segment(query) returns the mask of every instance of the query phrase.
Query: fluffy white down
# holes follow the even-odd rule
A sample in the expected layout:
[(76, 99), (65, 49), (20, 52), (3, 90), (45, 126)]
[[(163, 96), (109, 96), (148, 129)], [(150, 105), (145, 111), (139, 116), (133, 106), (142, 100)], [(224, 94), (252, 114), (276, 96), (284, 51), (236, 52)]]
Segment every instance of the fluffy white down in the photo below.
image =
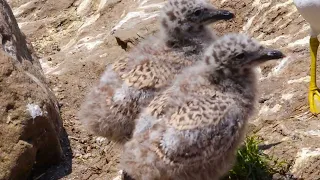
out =
[(40, 107), (38, 106), (40, 105), (32, 104), (28, 104), (27, 107), (27, 109), (29, 113), (32, 117), (34, 119), (39, 116), (42, 116), (43, 114), (43, 113)]

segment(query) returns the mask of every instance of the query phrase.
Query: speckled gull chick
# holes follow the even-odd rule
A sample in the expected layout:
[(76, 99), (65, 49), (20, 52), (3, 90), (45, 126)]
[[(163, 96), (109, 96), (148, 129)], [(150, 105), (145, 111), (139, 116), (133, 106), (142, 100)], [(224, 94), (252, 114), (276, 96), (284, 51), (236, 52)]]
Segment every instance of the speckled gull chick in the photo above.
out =
[(148, 104), (153, 98), (154, 94), (162, 89), (185, 67), (189, 66), (199, 59), (203, 50), (212, 41), (216, 38), (215, 33), (209, 30), (208, 25), (219, 20), (227, 20), (235, 17), (231, 12), (218, 9), (204, 0), (169, 0), (162, 10), (160, 18), (160, 32), (156, 35), (150, 37), (142, 42), (125, 57), (113, 64), (108, 66), (100, 80), (99, 84), (92, 89), (87, 96), (81, 107), (79, 114), (79, 118), (86, 128), (93, 132), (96, 135), (104, 136), (111, 140), (119, 142), (124, 142), (131, 137), (134, 127), (134, 120), (140, 112), (141, 107)]
[(253, 111), (256, 98), (256, 77), (254, 67), (268, 60), (279, 59), (284, 56), (280, 51), (269, 49), (260, 45), (257, 41), (245, 35), (239, 34), (228, 34), (213, 43), (206, 51), (201, 61), (186, 69), (179, 75), (170, 87), (157, 95), (146, 108), (142, 110), (141, 114), (137, 121), (132, 139), (125, 144), (120, 167), (131, 177), (138, 180), (217, 180), (230, 169), (235, 158), (235, 152), (243, 138), (247, 121)]

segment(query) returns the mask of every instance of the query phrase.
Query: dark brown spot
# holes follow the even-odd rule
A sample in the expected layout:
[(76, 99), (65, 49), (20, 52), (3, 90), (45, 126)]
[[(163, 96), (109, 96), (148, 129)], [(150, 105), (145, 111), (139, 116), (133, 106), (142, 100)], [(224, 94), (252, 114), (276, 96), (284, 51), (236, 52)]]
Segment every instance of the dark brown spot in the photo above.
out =
[(163, 27), (168, 28), (168, 24), (166, 20), (164, 19), (163, 18), (162, 22), (161, 22)]
[(201, 107), (192, 105), (190, 108), (190, 111), (199, 111), (199, 108)]
[(193, 26), (190, 26), (187, 31), (190, 32), (192, 32), (194, 30)]
[(217, 59), (218, 61), (218, 58), (215, 52), (214, 51), (212, 55), (216, 61)]
[(142, 76), (143, 80), (147, 79), (147, 76), (143, 74)]
[(198, 103), (196, 104), (205, 104), (206, 102), (202, 99), (197, 100), (200, 102)]
[(217, 106), (214, 106), (213, 110), (218, 111), (219, 110)]
[(232, 68), (231, 70), (232, 74), (238, 74), (239, 72), (239, 70), (238, 69), (234, 69)]
[(185, 84), (181, 84), (180, 87), (181, 92), (188, 92)]
[(166, 44), (168, 47), (174, 47), (175, 46), (175, 42), (173, 41), (167, 41)]
[(210, 61), (210, 57), (206, 56), (205, 59), (206, 64), (209, 65), (210, 63), (209, 59)]
[(179, 118), (179, 120), (180, 122), (185, 121), (185, 117), (183, 116)]
[(154, 130), (162, 129), (160, 128), (162, 127), (158, 124), (154, 124), (156, 125), (153, 125), (151, 129)]
[(174, 28), (174, 32), (176, 33), (180, 33), (181, 31), (179, 27), (175, 27), (177, 28)]
[(177, 19), (175, 15), (174, 16), (174, 12), (170, 11), (166, 13), (170, 20), (171, 21), (173, 21)]
[(231, 135), (234, 135), (236, 133), (236, 129), (233, 125), (231, 128), (232, 128), (231, 131)]
[(203, 117), (206, 119), (209, 119), (209, 116), (205, 113), (203, 113)]
[(187, 4), (187, 1), (182, 1), (181, 4), (183, 5)]
[(221, 107), (220, 105), (220, 110), (224, 111), (226, 108), (225, 104), (224, 106), (223, 104)]
[(249, 74), (250, 73), (250, 69), (246, 68), (243, 70), (244, 74)]
[(225, 51), (221, 51), (220, 54), (220, 56), (224, 56), (228, 53)]
[(153, 116), (156, 114), (156, 109), (153, 109), (151, 113)]
[(187, 9), (186, 8), (185, 6), (184, 8), (182, 8), (181, 12), (184, 13), (185, 13)]

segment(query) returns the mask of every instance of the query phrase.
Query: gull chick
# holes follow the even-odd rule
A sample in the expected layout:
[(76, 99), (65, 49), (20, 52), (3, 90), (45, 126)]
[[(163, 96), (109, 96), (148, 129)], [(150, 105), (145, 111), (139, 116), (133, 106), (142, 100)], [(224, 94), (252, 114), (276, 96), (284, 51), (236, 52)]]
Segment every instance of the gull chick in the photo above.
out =
[(160, 21), (161, 28), (158, 34), (150, 37), (142, 42), (125, 57), (108, 67), (101, 78), (99, 84), (92, 89), (87, 96), (81, 107), (79, 118), (85, 126), (96, 135), (104, 136), (111, 140), (119, 142), (124, 142), (131, 137), (135, 125), (134, 120), (140, 112), (141, 107), (147, 105), (153, 98), (154, 94), (169, 84), (176, 74), (180, 73), (183, 68), (188, 66), (199, 59), (204, 48), (217, 37), (214, 33), (208, 29), (207, 25), (220, 20), (227, 20), (235, 17), (231, 12), (218, 9), (204, 0), (169, 0), (163, 8), (161, 12)]
[(261, 45), (255, 40), (243, 34), (228, 34), (216, 41), (207, 49), (202, 60), (190, 67), (185, 69), (176, 79), (170, 87), (158, 94), (142, 112), (136, 123), (136, 127), (132, 139), (126, 143), (122, 157), (121, 164), (122, 169), (132, 177), (137, 180), (217, 180), (227, 172), (233, 164), (236, 150), (243, 139), (247, 122), (253, 111), (256, 98), (256, 78), (254, 67), (269, 60), (281, 58), (285, 56), (279, 51), (266, 48)]

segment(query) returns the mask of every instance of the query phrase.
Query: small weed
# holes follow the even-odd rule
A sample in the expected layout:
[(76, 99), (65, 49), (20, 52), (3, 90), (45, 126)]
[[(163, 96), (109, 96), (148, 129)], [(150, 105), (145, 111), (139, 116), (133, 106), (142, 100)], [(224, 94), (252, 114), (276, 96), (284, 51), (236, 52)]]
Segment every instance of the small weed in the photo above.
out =
[(259, 145), (262, 141), (256, 136), (250, 136), (245, 140), (244, 144), (237, 152), (237, 161), (235, 165), (224, 180), (271, 180), (274, 173), (279, 173), (284, 168), (285, 164), (284, 162), (280, 162), (265, 154), (259, 149)]

